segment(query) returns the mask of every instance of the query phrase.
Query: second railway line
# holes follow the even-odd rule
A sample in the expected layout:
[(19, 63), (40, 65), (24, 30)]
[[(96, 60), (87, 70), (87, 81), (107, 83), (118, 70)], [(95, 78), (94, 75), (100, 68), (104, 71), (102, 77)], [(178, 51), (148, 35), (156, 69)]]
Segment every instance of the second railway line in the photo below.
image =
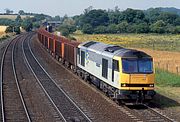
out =
[(7, 46), (4, 52), (1, 63), (1, 119), (3, 122), (7, 120), (12, 121), (31, 121), (26, 106), (24, 102), (24, 99), (22, 95), (17, 76), (15, 68), (14, 59), (14, 48), (18, 40), (22, 38), (22, 36), (20, 35), (12, 40)]

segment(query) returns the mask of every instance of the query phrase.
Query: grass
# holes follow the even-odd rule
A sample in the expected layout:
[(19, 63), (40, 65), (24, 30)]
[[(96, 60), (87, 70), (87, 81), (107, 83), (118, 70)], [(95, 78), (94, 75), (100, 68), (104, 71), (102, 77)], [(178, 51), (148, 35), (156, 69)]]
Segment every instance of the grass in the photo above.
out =
[(159, 35), (161, 34), (95, 34), (91, 35), (85, 34), (74, 34), (71, 36), (73, 36), (79, 41), (83, 42), (89, 40), (93, 40), (103, 42), (108, 44), (112, 44), (119, 45), (124, 47), (139, 48), (146, 48), (156, 50), (176, 51), (180, 51), (180, 35), (165, 34)]
[(161, 87), (168, 87), (166, 86), (171, 87), (180, 87), (180, 76), (173, 73), (167, 72), (169, 71), (164, 71), (160, 69), (156, 69), (156, 84)]

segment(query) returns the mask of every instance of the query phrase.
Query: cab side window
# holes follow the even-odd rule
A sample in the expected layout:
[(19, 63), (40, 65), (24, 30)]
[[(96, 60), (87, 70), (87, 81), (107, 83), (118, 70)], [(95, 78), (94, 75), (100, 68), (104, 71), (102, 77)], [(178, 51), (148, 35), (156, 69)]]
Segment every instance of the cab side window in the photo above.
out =
[(81, 49), (77, 48), (78, 59), (79, 65), (80, 63), (80, 50)]
[(83, 51), (81, 51), (81, 65), (84, 66), (85, 66), (85, 52)]
[(102, 76), (107, 79), (108, 73), (108, 60), (104, 59), (102, 59)]
[(112, 66), (112, 82), (114, 82), (114, 71), (119, 72), (119, 61), (113, 59)]
[(119, 72), (119, 62), (117, 60), (113, 60), (113, 70)]

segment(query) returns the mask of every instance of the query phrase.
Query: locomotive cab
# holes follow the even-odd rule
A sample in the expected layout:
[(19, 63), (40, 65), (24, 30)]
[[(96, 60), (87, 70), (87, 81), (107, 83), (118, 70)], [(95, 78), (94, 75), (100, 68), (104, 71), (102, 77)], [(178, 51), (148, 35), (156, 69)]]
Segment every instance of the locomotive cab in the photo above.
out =
[(154, 89), (154, 81), (155, 77), (153, 65), (153, 58), (148, 55), (142, 52), (134, 50), (131, 51), (127, 53), (129, 54), (123, 54), (123, 56), (121, 56), (120, 67), (121, 70), (120, 75), (120, 99), (125, 99), (123, 100), (129, 99), (134, 100), (140, 102), (147, 100), (151, 100), (155, 94)]

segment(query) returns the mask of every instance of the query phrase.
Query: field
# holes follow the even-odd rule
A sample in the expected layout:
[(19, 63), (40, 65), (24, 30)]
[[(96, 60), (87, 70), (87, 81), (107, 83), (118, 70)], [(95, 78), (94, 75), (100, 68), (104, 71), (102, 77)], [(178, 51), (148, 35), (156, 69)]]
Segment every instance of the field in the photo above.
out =
[(8, 27), (6, 26), (0, 26), (0, 35), (4, 33), (5, 33), (6, 28)]
[(77, 34), (72, 35), (79, 41), (95, 40), (98, 41), (103, 42), (108, 44), (112, 44), (119, 45), (124, 47), (139, 48), (146, 48), (155, 50), (172, 51), (180, 51), (180, 35), (166, 35), (148, 34), (105, 34), (107, 35), (101, 34), (89, 35)]
[[(15, 20), (17, 16), (18, 15), (0, 15), (0, 18), (3, 18)], [(29, 17), (33, 17), (34, 16), (22, 15), (21, 16), (22, 19)]]
[(0, 26), (0, 38), (4, 36), (5, 35), (5, 31), (7, 27), (8, 26)]
[(13, 33), (8, 33), (10, 34), (5, 33), (5, 31), (7, 27), (8, 26), (0, 26), (0, 43), (1, 41), (13, 36)]

